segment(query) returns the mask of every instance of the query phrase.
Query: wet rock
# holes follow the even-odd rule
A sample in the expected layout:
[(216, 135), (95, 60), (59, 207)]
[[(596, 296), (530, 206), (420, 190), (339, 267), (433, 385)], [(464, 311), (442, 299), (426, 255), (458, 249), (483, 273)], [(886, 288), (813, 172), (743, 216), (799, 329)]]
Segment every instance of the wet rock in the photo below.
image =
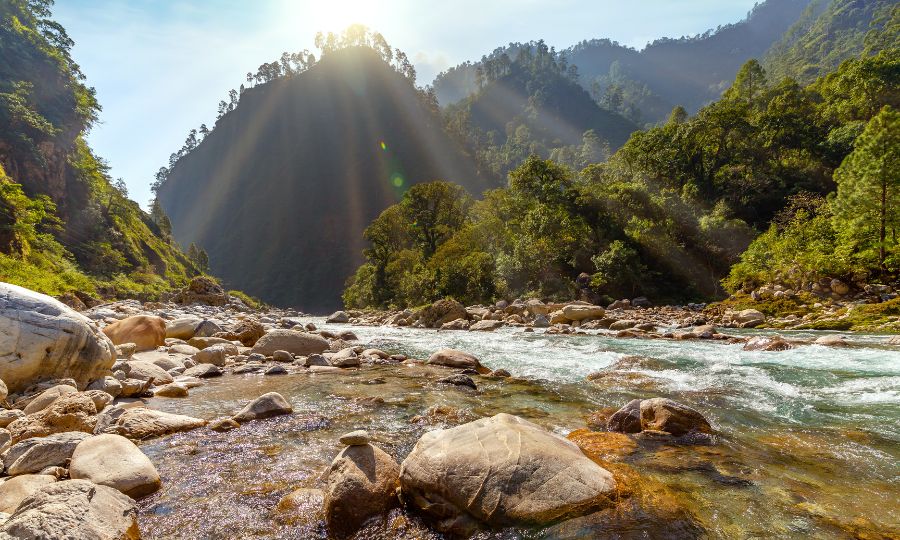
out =
[(337, 311), (332, 314), (326, 319), (326, 323), (348, 323), (350, 319), (349, 315), (344, 311)]
[(818, 337), (814, 342), (816, 344), (833, 347), (844, 347), (849, 345), (849, 344), (845, 335), (827, 335)]
[(328, 361), (333, 367), (347, 368), (360, 366), (360, 360), (353, 348), (345, 348), (330, 357)]
[(227, 432), (240, 427), (240, 424), (231, 418), (229, 417), (221, 417), (211, 421), (208, 425), (209, 429), (213, 431), (220, 432)]
[(320, 521), (324, 521), (324, 502), (325, 494), (321, 489), (300, 488), (281, 498), (275, 508), (276, 518), (279, 522), (298, 527), (314, 528)]
[(781, 336), (754, 336), (744, 345), (743, 350), (748, 351), (759, 351), (772, 352), (788, 350), (794, 347)]
[(468, 330), (470, 325), (469, 321), (463, 318), (459, 318), (442, 324), (440, 328), (442, 330)]
[(153, 390), (153, 394), (155, 397), (180, 398), (189, 397), (188, 388), (183, 384), (178, 382), (174, 382), (169, 384), (158, 387)]
[(278, 350), (279, 351), (274, 351), (273, 355), (273, 360), (277, 362), (282, 362), (286, 363), (293, 362), (294, 358), (292, 354), (286, 351)]
[(208, 378), (217, 377), (222, 375), (222, 370), (218, 367), (212, 364), (199, 364), (195, 366), (187, 369), (182, 373), (186, 376), (201, 378)]
[(386, 352), (379, 349), (369, 348), (371, 349), (365, 349), (361, 354), (362, 356), (367, 357), (377, 358), (384, 359), (389, 359), (390, 355)]
[(341, 436), (338, 441), (342, 444), (350, 446), (368, 444), (370, 440), (368, 432), (364, 430), (357, 430)]
[(476, 383), (468, 376), (463, 374), (456, 374), (438, 380), (437, 382), (443, 384), (447, 384), (457, 386), (467, 387), (477, 391)]
[(249, 364), (238, 367), (232, 372), (237, 375), (243, 374), (256, 373), (262, 371), (265, 366), (260, 364)]
[(14, 476), (31, 473), (37, 473), (48, 467), (65, 465), (79, 443), (92, 435), (82, 432), (65, 432), (50, 435), (46, 437), (29, 438), (19, 442), (11, 447), (3, 459), (7, 474)]
[(75, 387), (68, 385), (56, 385), (42, 392), (29, 403), (24, 409), (24, 414), (32, 414), (42, 410), (50, 405), (61, 396), (78, 392)]
[(103, 332), (116, 345), (127, 343), (133, 343), (138, 351), (152, 350), (165, 344), (166, 332), (166, 323), (161, 317), (145, 315), (136, 315), (115, 322), (103, 328)]
[(550, 322), (544, 314), (540, 314), (535, 316), (533, 323), (532, 323), (535, 328), (546, 328), (550, 326)]
[(168, 384), (174, 381), (174, 378), (166, 371), (155, 364), (143, 361), (133, 361), (128, 363), (129, 368), (128, 375), (129, 378), (144, 381), (152, 381), (155, 385)]
[(21, 539), (111, 540), (140, 540), (135, 503), (131, 498), (112, 488), (97, 485), (85, 480), (69, 480), (45, 485), (25, 498), (8, 520), (0, 526), (0, 538)]
[(612, 432), (631, 433), (637, 433), (642, 430), (641, 421), (641, 399), (636, 399), (631, 401), (613, 414), (609, 419), (607, 423), (607, 429)]
[(187, 431), (205, 426), (206, 420), (154, 410), (143, 407), (124, 410), (118, 417), (111, 429), (115, 433), (133, 440), (142, 440), (165, 435), (172, 433)]
[(249, 421), (263, 419), (279, 415), (289, 414), (293, 412), (293, 408), (285, 398), (276, 392), (269, 392), (253, 400), (237, 413), (233, 418), (237, 423), (244, 423)]
[(251, 352), (270, 356), (277, 350), (283, 350), (296, 355), (305, 356), (326, 351), (329, 347), (328, 340), (318, 335), (284, 329), (271, 330), (256, 342)]
[(641, 425), (643, 430), (651, 430), (667, 432), (675, 436), (681, 436), (690, 432), (711, 433), (712, 429), (707, 420), (697, 411), (687, 406), (666, 398), (655, 398), (640, 401)]
[(36, 413), (22, 417), (10, 423), (7, 428), (12, 436), (12, 445), (30, 437), (45, 437), (52, 434), (73, 431), (92, 433), (96, 422), (96, 406), (89, 395), (82, 393), (73, 393), (61, 396), (46, 408)]
[(0, 372), (9, 391), (18, 393), (37, 380), (71, 377), (80, 385), (104, 375), (115, 361), (114, 345), (98, 328), (94, 322), (51, 297), (10, 284), (0, 282), (0, 365)]
[(401, 467), (401, 483), (404, 500), (438, 520), (438, 529), (467, 535), (480, 523), (496, 526), (523, 524), (546, 524), (560, 519), (580, 515), (609, 504), (617, 485), (612, 474), (586, 457), (576, 445), (518, 417), (502, 413), (490, 418), (482, 419), (450, 429), (429, 432), (422, 436)]
[[(25, 474), (20, 475), (8, 480), (0, 485), (0, 512), (7, 513), (12, 513), (17, 509), (21, 502), (47, 485), (56, 482), (56, 477), (48, 475)], [(47, 538), (45, 537), (32, 537), (35, 538)]]
[(392, 507), (398, 504), (396, 493), (399, 483), (400, 467), (392, 457), (376, 446), (370, 444), (349, 446), (343, 449), (333, 461), (328, 473), (324, 502), (325, 519), (330, 534), (337, 538), (349, 538), (361, 528), (368, 520), (384, 515)]
[(287, 369), (281, 365), (274, 365), (266, 370), (263, 374), (269, 376), (276, 375), (284, 375), (288, 374)]
[(106, 376), (90, 383), (87, 388), (89, 390), (99, 390), (105, 392), (114, 398), (119, 397), (123, 389), (122, 383), (114, 377), (110, 376)]
[(166, 323), (166, 338), (172, 338), (185, 340), (189, 340), (195, 336), (195, 331), (202, 321), (202, 319), (195, 317), (187, 317), (173, 320)]
[(506, 378), (511, 377), (511, 373), (508, 370), (501, 368), (491, 371), (489, 375), (492, 377)]
[(492, 320), (481, 320), (471, 325), (469, 328), (470, 331), (492, 331), (505, 325), (504, 321)]
[(463, 351), (448, 348), (439, 350), (432, 354), (426, 363), (430, 364), (456, 368), (468, 368), (481, 371), (485, 369), (476, 357)]
[(631, 319), (626, 319), (622, 320), (618, 320), (610, 325), (608, 328), (613, 331), (626, 330), (634, 327), (639, 324), (639, 321)]
[(89, 438), (80, 442), (71, 457), (69, 468), (69, 475), (74, 480), (87, 480), (99, 485), (111, 487), (133, 498), (138, 498), (157, 491), (161, 486), (161, 479), (151, 461), (133, 442), (122, 436), (113, 434), (101, 434)]

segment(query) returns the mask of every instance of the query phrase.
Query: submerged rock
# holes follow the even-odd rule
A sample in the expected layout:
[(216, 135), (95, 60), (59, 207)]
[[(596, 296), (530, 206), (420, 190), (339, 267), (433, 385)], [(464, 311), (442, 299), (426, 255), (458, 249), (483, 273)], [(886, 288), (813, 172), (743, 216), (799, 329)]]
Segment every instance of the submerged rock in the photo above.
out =
[(401, 485), (404, 500), (436, 518), (440, 529), (458, 534), (468, 534), (480, 523), (495, 526), (526, 524), (545, 524), (561, 519), (583, 514), (609, 504), (616, 486), (612, 474), (589, 459), (572, 443), (518, 417), (502, 413), (493, 417), (478, 420), (454, 428), (429, 432), (422, 436), (401, 466)]
[(368, 520), (383, 515), (392, 507), (398, 503), (396, 492), (399, 483), (400, 467), (392, 457), (376, 446), (369, 444), (347, 446), (343, 449), (334, 460), (328, 472), (327, 485), (325, 492), (324, 505), (325, 520), (330, 534), (338, 538), (348, 538), (358, 531)]
[(775, 336), (754, 336), (744, 345), (743, 350), (748, 351), (760, 351), (771, 352), (788, 350), (794, 347), (782, 337), (777, 335)]
[(131, 498), (112, 488), (97, 485), (85, 480), (69, 480), (45, 485), (25, 498), (10, 517), (0, 527), (0, 539), (11, 539), (120, 540), (140, 540), (135, 503)]
[(293, 412), (293, 408), (287, 400), (277, 392), (269, 392), (255, 399), (249, 403), (232, 418), (239, 423), (268, 418), (279, 415), (289, 414)]

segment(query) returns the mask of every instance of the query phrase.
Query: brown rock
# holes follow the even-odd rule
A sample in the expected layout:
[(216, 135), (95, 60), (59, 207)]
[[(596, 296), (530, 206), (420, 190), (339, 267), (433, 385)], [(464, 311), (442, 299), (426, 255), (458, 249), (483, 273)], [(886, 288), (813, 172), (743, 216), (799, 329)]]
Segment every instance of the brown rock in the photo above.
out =
[(166, 332), (166, 322), (160, 317), (144, 315), (137, 315), (117, 321), (103, 328), (102, 332), (110, 338), (115, 345), (127, 343), (134, 343), (139, 351), (154, 349), (165, 344)]
[(46, 408), (36, 413), (15, 420), (7, 427), (12, 437), (11, 444), (33, 437), (45, 437), (52, 434), (73, 431), (92, 433), (96, 423), (96, 406), (90, 396), (84, 393), (71, 393), (60, 397)]
[(389, 509), (397, 504), (396, 490), (399, 485), (400, 467), (391, 457), (378, 447), (370, 444), (347, 446), (334, 460), (329, 471), (324, 501), (325, 520), (331, 535), (338, 538), (346, 538), (352, 536), (368, 520), (385, 514)]

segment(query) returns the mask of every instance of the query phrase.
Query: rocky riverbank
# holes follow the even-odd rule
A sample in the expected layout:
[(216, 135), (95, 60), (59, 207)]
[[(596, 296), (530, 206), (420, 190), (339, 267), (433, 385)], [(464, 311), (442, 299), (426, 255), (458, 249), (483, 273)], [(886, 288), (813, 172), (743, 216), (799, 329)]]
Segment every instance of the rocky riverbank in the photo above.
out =
[[(228, 530), (191, 520), (191, 510), (161, 502), (194, 485), (205, 492), (210, 470), (201, 465), (211, 459), (231, 462), (250, 437), (254, 448), (271, 444), (283, 448), (286, 433), (314, 433), (323, 438), (314, 448), (336, 448), (335, 458), (312, 455), (290, 467), (319, 472), (299, 477), (274, 464), (270, 470), (251, 469), (268, 478), (278, 498), (250, 519), (259, 537), (426, 538), (507, 530), (529, 531), (543, 538), (570, 538), (637, 530), (647, 537), (700, 538), (711, 533), (690, 502), (646, 472), (645, 462), (700, 459), (713, 481), (750, 486), (752, 476), (729, 471), (736, 456), (711, 412), (666, 398), (663, 388), (644, 373), (659, 360), (633, 355), (589, 376), (588, 393), (564, 399), (566, 424), (584, 427), (559, 433), (540, 410), (559, 400), (558, 390), (516, 373), (514, 366), (487, 364), (469, 351), (443, 347), (418, 357), (360, 340), (348, 324), (442, 329), (440, 335), (515, 330), (525, 335), (614, 336), (633, 339), (722, 342), (753, 351), (783, 351), (809, 342), (773, 337), (730, 335), (709, 324), (700, 306), (669, 308), (624, 304), (605, 308), (578, 302), (554, 305), (533, 301), (466, 308), (447, 299), (417, 311), (384, 313), (337, 312), (322, 326), (291, 310), (254, 311), (214, 290), (200, 299), (183, 294), (166, 303), (115, 302), (76, 312), (50, 298), (12, 286), (0, 285), (0, 343), (13, 353), (0, 357), (0, 375), (6, 382), (0, 439), (4, 470), (0, 486), (0, 538), (72, 538), (192, 537), (184, 528), (194, 526), (198, 536), (228, 537)], [(617, 406), (601, 408), (585, 400), (591, 387), (619, 400)], [(653, 397), (625, 399), (621, 387), (640, 388)], [(753, 314), (740, 313), (727, 324), (750, 326)], [(400, 425), (393, 412), (414, 406)], [(530, 396), (535, 405), (524, 406), (517, 396)], [(183, 412), (180, 402), (203, 403)], [(239, 482), (214, 489), (239, 489)], [(298, 406), (296, 395), (311, 396)], [(835, 337), (832, 346), (847, 345)]]

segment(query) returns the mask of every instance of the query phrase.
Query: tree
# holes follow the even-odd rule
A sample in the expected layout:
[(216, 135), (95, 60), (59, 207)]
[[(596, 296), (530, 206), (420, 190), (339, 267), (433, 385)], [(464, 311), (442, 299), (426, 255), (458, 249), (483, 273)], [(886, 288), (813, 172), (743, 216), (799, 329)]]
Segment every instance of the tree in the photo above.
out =
[[(900, 226), (900, 112), (886, 106), (881, 112), (869, 121), (863, 133), (858, 138), (853, 151), (835, 172), (834, 178), (838, 187), (834, 200), (835, 218), (835, 228), (843, 233), (850, 233), (855, 240), (855, 248), (864, 254), (873, 248), (872, 243), (878, 247), (877, 264), (883, 274), (887, 271), (888, 247), (897, 248), (897, 230)], [(900, 261), (893, 261), (893, 266)]]
[(425, 258), (431, 257), (440, 245), (461, 228), (467, 219), (468, 211), (472, 204), (472, 200), (462, 187), (449, 182), (438, 181), (413, 185), (404, 196), (400, 204), (411, 230), (411, 236), (420, 247)]
[(752, 103), (755, 99), (767, 85), (767, 79), (765, 71), (756, 59), (751, 59), (744, 64), (736, 75), (735, 81), (731, 88), (726, 92), (725, 97), (732, 99), (739, 99), (747, 102)]

